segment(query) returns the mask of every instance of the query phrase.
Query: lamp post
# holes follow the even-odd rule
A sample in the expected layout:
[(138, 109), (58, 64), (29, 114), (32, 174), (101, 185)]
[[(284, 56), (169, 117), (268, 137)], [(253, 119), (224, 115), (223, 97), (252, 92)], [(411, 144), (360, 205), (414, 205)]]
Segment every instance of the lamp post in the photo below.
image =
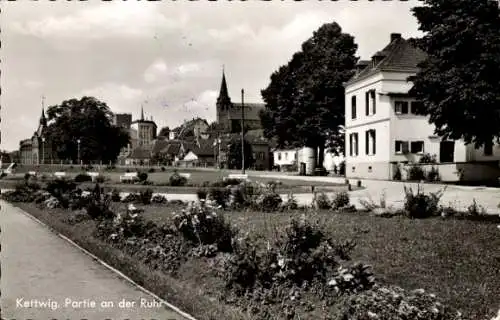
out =
[(244, 107), (245, 109), (244, 102), (244, 89), (241, 89), (241, 94), (242, 104), (241, 109), (242, 107), (241, 120), (241, 139), (242, 163), (242, 174), (245, 174), (245, 157), (244, 138)]
[(80, 146), (81, 140), (79, 139), (77, 140), (78, 148), (78, 164), (82, 164), (80, 162)]
[(42, 164), (45, 164), (45, 137), (42, 137)]

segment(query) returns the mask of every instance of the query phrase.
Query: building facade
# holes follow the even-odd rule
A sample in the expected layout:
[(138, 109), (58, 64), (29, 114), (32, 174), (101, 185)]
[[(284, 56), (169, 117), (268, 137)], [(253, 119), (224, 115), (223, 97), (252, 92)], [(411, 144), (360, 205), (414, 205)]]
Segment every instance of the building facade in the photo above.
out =
[(250, 130), (261, 129), (261, 124), (259, 114), (260, 111), (264, 109), (265, 105), (260, 103), (233, 103), (229, 97), (225, 75), (223, 70), (220, 92), (216, 104), (216, 116), (217, 122), (220, 126), (222, 131), (225, 133), (234, 133), (241, 132), (242, 117), (244, 120), (244, 125), (246, 130)]
[(21, 141), (19, 150), (21, 164), (29, 165), (50, 164), (58, 161), (56, 154), (52, 147), (52, 143), (46, 134), (47, 132), (47, 120), (45, 116), (44, 110), (42, 107), (42, 112), (37, 130), (34, 133), (31, 138), (27, 139)]
[(393, 33), (390, 37), (390, 42), (383, 50), (376, 53), (370, 61), (360, 61), (358, 73), (345, 85), (346, 104), (345, 109), (345, 144), (346, 177), (376, 179), (392, 179), (402, 164), (417, 163), (425, 153), (434, 156), (440, 168), (457, 168), (457, 164), (476, 162), (492, 162), (500, 160), (500, 147), (492, 145), (486, 148), (476, 149), (471, 145), (467, 145), (462, 141), (446, 141), (434, 134), (434, 125), (430, 124), (427, 117), (415, 114), (419, 103), (408, 93), (412, 86), (407, 78), (416, 74), (418, 63), (425, 59), (425, 53), (413, 46), (399, 34)]
[(157, 137), (157, 127), (156, 123), (152, 119), (147, 121), (144, 117), (144, 113), (141, 107), (141, 119), (131, 122), (130, 134), (131, 140), (131, 149), (138, 147), (148, 146), (152, 144)]

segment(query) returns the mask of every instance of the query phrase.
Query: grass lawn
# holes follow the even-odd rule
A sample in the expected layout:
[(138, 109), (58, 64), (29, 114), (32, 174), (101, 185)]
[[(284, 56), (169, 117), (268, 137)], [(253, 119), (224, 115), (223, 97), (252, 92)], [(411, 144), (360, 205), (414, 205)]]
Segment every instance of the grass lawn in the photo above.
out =
[[(499, 307), (498, 294), (500, 290), (500, 232), (495, 223), (474, 222), (461, 220), (434, 218), (419, 220), (412, 220), (403, 217), (383, 218), (370, 216), (363, 213), (347, 214), (336, 214), (325, 210), (313, 214), (333, 237), (338, 240), (353, 239), (357, 244), (352, 256), (353, 260), (360, 261), (373, 266), (375, 276), (383, 283), (401, 286), (406, 289), (422, 288), (435, 294), (446, 303), (477, 319), (496, 313)], [(264, 235), (269, 238), (273, 237), (275, 227), (285, 227), (293, 213), (227, 212), (226, 216), (244, 232), (248, 231)], [(146, 206), (144, 216), (156, 222), (165, 222), (172, 218), (170, 212), (176, 210), (163, 207)]]
[[(403, 217), (384, 218), (371, 216), (365, 213), (349, 213), (337, 214), (330, 211), (305, 212), (312, 219), (317, 220), (334, 239), (341, 240), (351, 239), (358, 243), (352, 254), (352, 260), (372, 265), (375, 275), (381, 283), (401, 286), (406, 289), (422, 288), (437, 295), (444, 303), (459, 309), (472, 319), (483, 319), (496, 313), (499, 307), (498, 296), (500, 289), (500, 230), (496, 227), (500, 221), (484, 222), (435, 218), (413, 220)], [(175, 277), (151, 271), (148, 267), (91, 236), (93, 221), (82, 222), (75, 227), (62, 222), (69, 212), (62, 210), (39, 210), (32, 204), (15, 204), (62, 232), (90, 251), (101, 257), (145, 286), (200, 319), (251, 319), (231, 308), (214, 302), (222, 292), (223, 281), (211, 274), (210, 262), (204, 259), (188, 260)], [(277, 213), (268, 213), (245, 211), (227, 211), (224, 215), (244, 233), (249, 232), (263, 235), (269, 239), (274, 237), (275, 229), (285, 227), (291, 216), (300, 216), (304, 211)], [(170, 222), (173, 216), (181, 207), (169, 204), (143, 206), (145, 218), (158, 223)], [(113, 211), (125, 208), (126, 204), (113, 204)], [(320, 318), (318, 314), (312, 318)]]

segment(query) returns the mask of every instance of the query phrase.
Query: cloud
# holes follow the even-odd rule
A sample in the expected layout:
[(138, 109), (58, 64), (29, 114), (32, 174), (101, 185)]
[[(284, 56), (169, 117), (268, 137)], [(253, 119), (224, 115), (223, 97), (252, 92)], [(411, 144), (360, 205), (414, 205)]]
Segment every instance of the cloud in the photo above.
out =
[(33, 35), (42, 38), (66, 38), (95, 39), (113, 37), (152, 37), (157, 31), (166, 30), (179, 30), (183, 28), (188, 21), (188, 14), (183, 14), (168, 18), (159, 12), (157, 4), (130, 1), (128, 2), (107, 2), (95, 7), (90, 7), (82, 9), (76, 13), (62, 16), (50, 16), (37, 20), (33, 20), (22, 23), (16, 21), (12, 24), (13, 30), (23, 34)]
[(197, 63), (192, 62), (188, 63), (184, 63), (177, 66), (173, 68), (169, 68), (163, 59), (157, 59), (144, 71), (143, 78), (146, 83), (163, 82), (161, 83), (170, 82), (178, 82), (189, 76), (195, 75), (200, 75), (200, 72), (204, 70), (211, 70), (213, 63), (209, 61)]
[(151, 83), (156, 81), (160, 77), (167, 74), (168, 68), (166, 64), (163, 60), (159, 59), (154, 62), (145, 70), (144, 75), (144, 79), (147, 83)]
[(106, 103), (111, 110), (118, 113), (122, 112), (137, 113), (141, 100), (143, 97), (143, 90), (135, 88), (132, 88), (124, 84), (106, 83), (102, 85), (94, 88), (83, 90), (80, 94), (74, 95), (79, 98), (83, 96), (92, 96)]

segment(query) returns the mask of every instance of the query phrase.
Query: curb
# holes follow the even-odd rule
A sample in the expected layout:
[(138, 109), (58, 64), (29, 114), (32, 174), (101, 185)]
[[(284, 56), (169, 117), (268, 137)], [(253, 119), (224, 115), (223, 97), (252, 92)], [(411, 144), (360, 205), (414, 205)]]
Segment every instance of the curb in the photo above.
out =
[(55, 234), (59, 237), (64, 240), (102, 265), (125, 280), (144, 293), (151, 296), (167, 307), (188, 320), (197, 320), (197, 319), (161, 298), (152, 292), (138, 284), (120, 271), (111, 266), (96, 256), (80, 246), (70, 239), (62, 234), (58, 232), (53, 228), (41, 221), (37, 218), (21, 209), (17, 208), (25, 215), (34, 221), (41, 225)]

